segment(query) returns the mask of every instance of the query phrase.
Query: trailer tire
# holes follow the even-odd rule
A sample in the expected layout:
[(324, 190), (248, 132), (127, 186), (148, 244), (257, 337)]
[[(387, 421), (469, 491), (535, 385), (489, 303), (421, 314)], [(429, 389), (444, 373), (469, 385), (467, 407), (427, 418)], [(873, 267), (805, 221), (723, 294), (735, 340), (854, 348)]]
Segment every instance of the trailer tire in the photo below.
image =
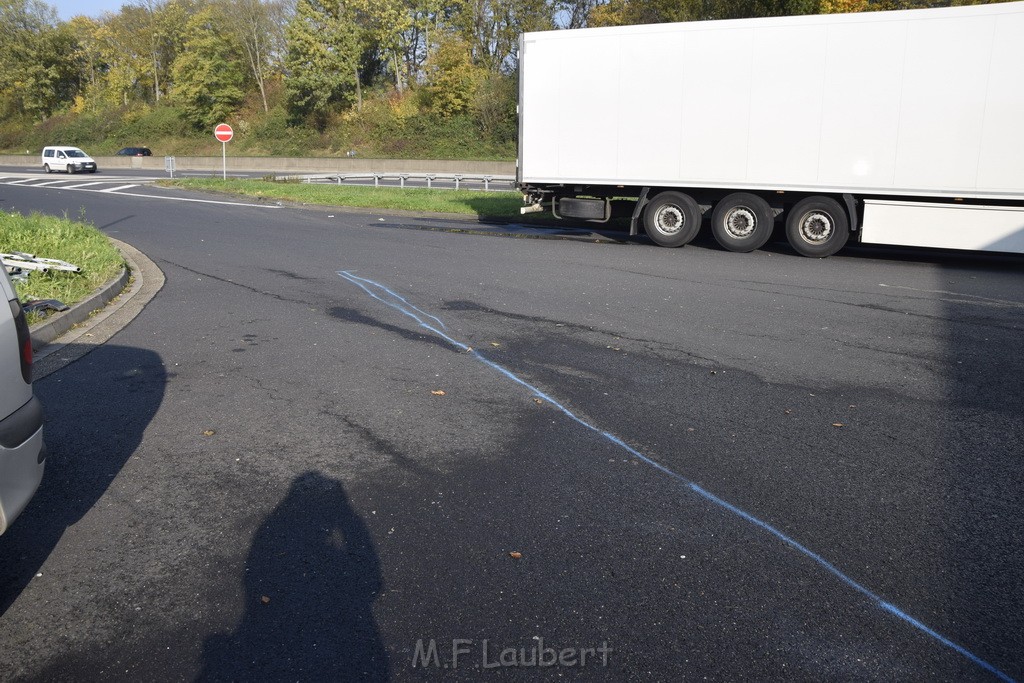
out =
[(845, 211), (839, 203), (832, 198), (821, 196), (812, 196), (801, 200), (787, 212), (786, 231), (788, 241), (795, 251), (804, 256), (822, 258), (835, 254), (845, 245), (849, 237), (849, 222)]
[(712, 233), (717, 243), (726, 250), (745, 253), (759, 249), (770, 239), (774, 228), (774, 215), (767, 201), (756, 195), (748, 193), (732, 193), (716, 203), (712, 216)]
[(646, 233), (655, 244), (665, 247), (681, 247), (694, 239), (700, 230), (702, 216), (700, 208), (696, 201), (688, 195), (673, 191), (666, 191), (655, 196), (644, 209), (643, 222)]

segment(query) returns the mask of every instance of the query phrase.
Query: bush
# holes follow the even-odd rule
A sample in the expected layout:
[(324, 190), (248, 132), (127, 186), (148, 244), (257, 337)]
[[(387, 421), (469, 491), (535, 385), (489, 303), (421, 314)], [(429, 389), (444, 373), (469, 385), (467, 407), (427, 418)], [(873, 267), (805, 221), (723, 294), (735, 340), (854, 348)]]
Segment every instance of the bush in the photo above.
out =
[(148, 145), (150, 141), (158, 140), (169, 137), (188, 137), (192, 132), (180, 109), (170, 105), (161, 104), (146, 110), (139, 116), (126, 121), (115, 134), (116, 139), (120, 140), (119, 147), (135, 143)]

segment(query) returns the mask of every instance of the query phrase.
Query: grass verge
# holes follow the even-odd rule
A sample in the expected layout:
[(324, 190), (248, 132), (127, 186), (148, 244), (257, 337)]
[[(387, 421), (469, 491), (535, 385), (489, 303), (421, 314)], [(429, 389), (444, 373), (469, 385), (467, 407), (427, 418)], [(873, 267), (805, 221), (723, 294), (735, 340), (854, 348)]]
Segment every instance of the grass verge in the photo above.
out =
[(459, 214), (490, 218), (519, 219), (519, 209), (522, 205), (521, 194), (514, 191), (445, 190), (447, 189), (369, 187), (255, 180), (199, 178), (158, 181), (160, 185), (225, 193), (263, 199), (316, 205), (410, 211), (414, 212)]
[[(124, 266), (124, 258), (106, 236), (94, 227), (64, 218), (56, 218), (35, 213), (25, 216), (15, 213), (0, 212), (0, 253), (25, 252), (41, 257), (64, 260), (81, 268), (81, 272), (51, 271), (45, 273), (31, 272), (26, 282), (15, 281), (15, 289), (22, 302), (37, 299), (57, 299), (70, 306), (84, 300), (98, 288), (118, 276)], [(35, 313), (28, 313), (29, 324), (44, 320), (45, 316)]]

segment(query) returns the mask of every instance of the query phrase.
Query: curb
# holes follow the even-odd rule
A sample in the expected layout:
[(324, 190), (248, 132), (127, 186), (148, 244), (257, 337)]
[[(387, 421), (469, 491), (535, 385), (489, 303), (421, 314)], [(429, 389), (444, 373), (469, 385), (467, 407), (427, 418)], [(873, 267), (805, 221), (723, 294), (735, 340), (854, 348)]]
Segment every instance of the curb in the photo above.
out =
[(50, 316), (46, 321), (30, 329), (33, 351), (37, 352), (76, 326), (90, 318), (97, 311), (101, 310), (124, 291), (133, 273), (138, 273), (138, 268), (119, 246), (119, 251), (126, 262), (126, 266), (116, 278), (99, 288), (89, 297), (73, 306), (70, 310)]

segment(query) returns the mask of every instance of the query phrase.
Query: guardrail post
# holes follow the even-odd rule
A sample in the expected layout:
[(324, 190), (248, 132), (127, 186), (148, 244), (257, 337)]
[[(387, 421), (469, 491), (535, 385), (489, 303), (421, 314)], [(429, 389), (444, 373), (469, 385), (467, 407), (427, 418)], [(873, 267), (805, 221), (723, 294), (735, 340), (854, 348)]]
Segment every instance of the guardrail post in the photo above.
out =
[(483, 176), (485, 191), (489, 189), (489, 183), (492, 178), (492, 176), (486, 175), (484, 176)]
[(426, 174), (427, 185), (428, 189), (432, 187), (432, 180), (437, 176), (430, 174)]
[(380, 175), (375, 173), (374, 176), (374, 185), (375, 187), (379, 187), (379, 182), (381, 177)]
[(462, 178), (462, 175), (456, 174), (454, 175), (455, 185), (455, 189), (457, 190), (459, 189), (459, 185)]
[(400, 187), (403, 188), (405, 187), (405, 182), (408, 177), (409, 177), (408, 174), (401, 174), (399, 175), (400, 181)]

